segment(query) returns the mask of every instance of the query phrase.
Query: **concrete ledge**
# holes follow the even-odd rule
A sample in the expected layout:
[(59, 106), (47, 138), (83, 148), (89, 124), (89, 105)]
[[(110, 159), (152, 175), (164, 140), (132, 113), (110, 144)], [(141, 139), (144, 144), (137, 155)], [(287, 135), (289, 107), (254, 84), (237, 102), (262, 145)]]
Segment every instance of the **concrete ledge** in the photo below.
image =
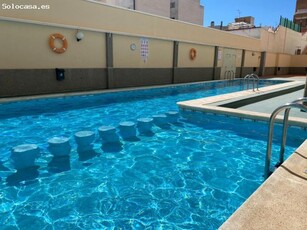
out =
[[(222, 114), (244, 118), (251, 119), (266, 121), (269, 121), (270, 114), (244, 110), (222, 107), (218, 105), (220, 105), (235, 101), (236, 100), (241, 100), (244, 98), (262, 96), (276, 90), (287, 89), (285, 88), (296, 87), (303, 84), (302, 82), (296, 82), (294, 81), (281, 84), (264, 87), (257, 91), (248, 90), (232, 93), (210, 97), (192, 100), (180, 102), (176, 103), (181, 109), (185, 109), (204, 112)], [(299, 126), (300, 127), (307, 128), (307, 119), (303, 118), (295, 117), (290, 117), (289, 121), (289, 125)], [(278, 114), (276, 122), (282, 123), (283, 116)]]
[(307, 140), (263, 183), (243, 204), (220, 228), (221, 230), (260, 229), (288, 229), (303, 230), (307, 229), (307, 147)]

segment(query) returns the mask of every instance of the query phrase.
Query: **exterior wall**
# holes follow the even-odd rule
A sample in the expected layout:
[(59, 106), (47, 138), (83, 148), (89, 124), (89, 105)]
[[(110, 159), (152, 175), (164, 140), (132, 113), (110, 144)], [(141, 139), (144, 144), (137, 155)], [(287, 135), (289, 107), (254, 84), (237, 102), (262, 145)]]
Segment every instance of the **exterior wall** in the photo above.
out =
[(289, 69), (291, 62), (291, 55), (283, 54), (278, 54), (277, 57), (277, 69), (276, 74), (279, 75), (288, 74), (290, 73)]
[(302, 52), (307, 45), (306, 34), (305, 36), (300, 33), (284, 27), (279, 26), (277, 30), (273, 31), (272, 29), (258, 28), (239, 30), (235, 30), (228, 32), (234, 34), (251, 37), (259, 38), (261, 42), (261, 50), (274, 53), (280, 53), (295, 54), (296, 50), (301, 48)]
[(245, 55), (245, 59), (244, 66), (247, 67), (259, 67), (260, 65), (260, 60), (261, 54), (260, 52), (250, 51), (246, 51)]
[[(148, 41), (148, 56), (146, 60), (141, 57), (141, 39), (145, 38), (138, 37), (119, 35), (113, 35), (113, 51), (114, 67), (112, 77), (109, 78), (110, 84), (110, 88), (115, 88), (130, 87), (154, 85), (171, 84), (172, 82), (173, 50), (173, 42), (164, 40), (146, 38)], [(134, 45), (135, 49), (131, 49)]]
[[(196, 82), (199, 81), (213, 80), (214, 67), (214, 58), (215, 48), (212, 46), (208, 46), (197, 44), (193, 44), (183, 42), (179, 44), (178, 51), (178, 65), (175, 69), (174, 78), (174, 83)], [(196, 51), (196, 57), (193, 61), (190, 56), (190, 51), (193, 47)]]
[(135, 9), (139, 11), (145, 12), (170, 18), (170, 0), (152, 0), (148, 1), (140, 0), (136, 0), (135, 3)]
[[(48, 23), (78, 28), (88, 28), (91, 30), (114, 33), (115, 34), (124, 34), (134, 36), (139, 36), (172, 40), (181, 41), (185, 41), (216, 46), (224, 46), (242, 49), (256, 50), (261, 51), (261, 44), (259, 39), (248, 38), (227, 33), (227, 32), (181, 22), (162, 17), (155, 16), (101, 4), (79, 0), (65, 0), (66, 5), (60, 0), (49, 0), (50, 8), (47, 13), (42, 11), (12, 10), (1, 11), (2, 17), (11, 18), (15, 20), (21, 19), (39, 23)], [(41, 5), (41, 0), (29, 0), (27, 4), (32, 4)], [(7, 4), (14, 4), (15, 0), (6, 0)], [(81, 17), (78, 15), (83, 15), (88, 12), (88, 17)]]
[[(291, 42), (297, 45), (298, 34), (289, 35), (288, 30), (281, 28), (278, 33), (266, 34), (268, 39), (266, 44), (263, 40), (234, 35), (226, 32), (190, 24), (103, 4), (79, 0), (66, 0), (66, 4), (59, 0), (49, 0), (50, 10), (46, 11), (30, 10), (1, 10), (0, 23), (1, 30), (0, 39), (1, 48), (0, 57), (0, 97), (53, 93), (88, 90), (94, 90), (179, 83), (212, 80), (219, 80), (223, 73), (224, 55), (227, 50), (232, 50), (232, 66), (239, 77), (259, 70), (262, 51), (267, 49), (286, 50), (290, 49), (285, 42)], [(274, 74), (301, 73), (305, 71), (306, 59), (297, 57), (292, 60), (292, 55), (275, 52), (267, 52), (265, 74), (270, 70)], [(48, 37), (54, 33), (62, 33), (68, 41), (68, 49), (62, 54), (53, 53), (48, 44)], [(149, 42), (148, 56), (145, 61), (141, 56), (141, 39), (145, 39)], [(55, 68), (65, 68), (65, 80), (57, 82), (55, 74)], [(78, 28), (86, 35), (82, 41), (77, 42), (75, 37)], [(191, 47), (197, 50), (197, 57), (193, 60), (189, 59)], [(29, 4), (41, 4), (40, 0), (29, 0)], [(90, 12), (87, 17), (77, 17), (85, 12)], [(6, 4), (15, 3), (8, 0)], [(135, 49), (131, 49), (131, 45), (135, 45)]]
[[(282, 53), (285, 53), (294, 55), (296, 50), (301, 48), (302, 52), (304, 48), (307, 44), (307, 40), (304, 40), (301, 34), (297, 32), (287, 28), (283, 28), (288, 31), (287, 32), (285, 40), (285, 44), (284, 49)], [(300, 41), (301, 42), (296, 42), (296, 41)]]
[[(107, 89), (106, 62), (106, 51), (105, 34), (88, 31), (84, 31), (85, 36), (84, 40), (77, 42), (75, 36), (77, 30), (71, 29), (45, 26), (14, 22), (4, 21), (0, 21), (1, 32), (0, 39), (0, 43), (3, 48), (0, 54), (0, 97), (55, 93), (77, 91)], [(59, 33), (65, 36), (68, 42), (68, 48), (66, 52), (62, 54), (57, 54), (52, 51), (48, 44), (49, 36), (54, 33)], [(55, 68), (65, 68), (65, 80), (60, 82), (56, 80)]]
[[(172, 68), (173, 60), (173, 43), (170, 41), (154, 39), (147, 39), (149, 44), (148, 47), (148, 57), (145, 62), (141, 57), (141, 37), (136, 37), (120, 35), (114, 35), (113, 42), (113, 46), (114, 68)], [(136, 50), (131, 50), (130, 46), (134, 44), (136, 46)]]
[(269, 31), (262, 29), (261, 30), (261, 42), (262, 50), (266, 50), (268, 52), (276, 53), (281, 52), (284, 48), (284, 44), (286, 35), (286, 31), (285, 28), (280, 26), (281, 27), (278, 27), (277, 31)]
[(292, 74), (307, 75), (307, 55), (293, 55), (291, 58), (290, 67), (289, 72)]
[[(106, 68), (105, 46), (105, 34), (88, 31), (84, 31), (85, 37), (82, 41), (77, 42), (75, 36), (77, 30), (29, 24), (3, 21), (0, 21), (1, 32), (0, 43), (2, 48), (0, 54), (0, 69), (31, 69), (35, 68), (39, 69), (58, 68)], [(66, 52), (62, 54), (57, 54), (52, 51), (48, 44), (49, 36), (54, 33), (59, 33), (65, 36), (68, 42), (68, 48)]]
[(261, 35), (261, 30), (263, 29), (256, 28), (253, 28), (249, 29), (242, 29), (229, 31), (229, 33), (237, 34), (238, 35), (251, 37), (260, 39)]
[(201, 4), (200, 6), (200, 0), (192, 0), (188, 1), (184, 0), (177, 0), (178, 10), (177, 12), (178, 14), (176, 18), (177, 19), (183, 21), (192, 23), (200, 25), (203, 25), (204, 17), (204, 8)]
[(278, 66), (281, 67), (289, 67), (291, 63), (291, 55), (283, 54), (278, 54)]
[(275, 75), (277, 73), (278, 59), (278, 54), (274, 53), (266, 53), (265, 67), (264, 74), (264, 75), (268, 76), (269, 75)]
[[(183, 68), (190, 67), (213, 67), (214, 57), (214, 47), (194, 44), (188, 43), (180, 43), (179, 48), (178, 67), (185, 67)], [(196, 58), (193, 60), (191, 60), (190, 55), (190, 51), (193, 47), (196, 51)]]
[(95, 1), (111, 5), (122, 7), (129, 9), (134, 9), (134, 4), (133, 0), (95, 0)]
[(266, 59), (265, 66), (268, 67), (276, 67), (277, 65), (277, 61), (278, 61), (277, 59), (278, 55), (274, 53), (267, 53), (266, 55)]

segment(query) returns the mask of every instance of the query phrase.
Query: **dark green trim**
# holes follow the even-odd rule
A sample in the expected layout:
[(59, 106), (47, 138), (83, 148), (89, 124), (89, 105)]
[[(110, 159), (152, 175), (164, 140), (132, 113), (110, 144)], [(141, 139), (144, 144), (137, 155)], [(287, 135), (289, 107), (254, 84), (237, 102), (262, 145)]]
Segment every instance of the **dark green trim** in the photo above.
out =
[(111, 79), (113, 79), (113, 37), (112, 33), (106, 33), (106, 56), (107, 74), (107, 87), (108, 89), (112, 88), (112, 85), (113, 83)]
[(277, 68), (273, 67), (265, 67), (264, 70), (264, 76), (270, 76), (275, 75), (275, 69)]
[(112, 68), (113, 66), (113, 37), (112, 33), (106, 33), (106, 64), (108, 68)]
[(112, 88), (138, 87), (141, 86), (148, 86), (159, 85), (172, 84), (172, 78), (173, 68), (147, 68), (143, 69), (135, 68), (115, 68), (113, 69)]
[(71, 92), (85, 91), (94, 90), (101, 90), (107, 88), (107, 73), (106, 69), (100, 69), (65, 69), (65, 79), (61, 81), (57, 81), (56, 78), (55, 69), (32, 69), (10, 70), (0, 70), (0, 97), (6, 97), (23, 96), (45, 94), (49, 94)]
[(260, 66), (259, 69), (259, 76), (263, 76), (265, 71), (265, 66), (266, 56), (266, 52), (261, 52)]
[[(307, 67), (290, 67), (289, 69), (289, 73), (292, 74), (302, 75), (306, 75), (307, 73)], [(307, 66), (307, 63), (306, 64)]]
[(208, 81), (212, 80), (212, 77), (214, 72), (214, 68), (210, 67), (212, 68), (176, 68), (175, 71), (176, 79), (175, 83), (184, 83), (193, 82), (204, 81)]
[(244, 77), (246, 76), (244, 75), (243, 74), (243, 70), (245, 63), (245, 56), (246, 52), (243, 48), (242, 53), (241, 62), (241, 66), (239, 72), (239, 77), (243, 78)]
[[(217, 78), (216, 73), (217, 73), (218, 57), (218, 53), (219, 47), (217, 46), (215, 46), (214, 54), (214, 58), (213, 69), (212, 80), (215, 80)], [(220, 76), (219, 74), (218, 76)]]
[(172, 79), (172, 83), (176, 82), (175, 81), (175, 70), (178, 66), (178, 57), (179, 47), (179, 43), (178, 41), (174, 41), (173, 46), (173, 64)]
[(288, 75), (290, 73), (289, 69), (291, 68), (288, 67), (276, 67), (276, 75)]
[(276, 91), (271, 92), (263, 94), (258, 94), (258, 95), (242, 99), (231, 102), (221, 105), (219, 106), (223, 107), (232, 108), (237, 108), (254, 103), (268, 99), (273, 98), (278, 96), (287, 94), (304, 88), (304, 85), (300, 85), (294, 87), (283, 89)]

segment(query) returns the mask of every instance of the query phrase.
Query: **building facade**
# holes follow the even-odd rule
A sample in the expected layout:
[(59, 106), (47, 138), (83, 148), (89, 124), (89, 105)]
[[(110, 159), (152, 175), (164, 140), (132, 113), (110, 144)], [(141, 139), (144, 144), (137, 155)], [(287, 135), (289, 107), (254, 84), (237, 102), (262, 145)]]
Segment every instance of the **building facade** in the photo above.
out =
[(178, 20), (200, 25), (203, 25), (204, 13), (204, 7), (200, 4), (200, 0), (153, 0), (149, 1), (139, 0), (97, 0), (95, 1), (107, 4), (126, 8), (148, 13)]
[[(237, 78), (254, 72), (260, 75), (305, 74), (307, 55), (295, 55), (295, 51), (300, 47), (307, 47), (307, 33), (303, 34), (285, 27), (281, 26), (275, 31), (269, 32), (262, 27), (258, 37), (242, 36), (228, 32), (204, 27), (150, 14), (141, 13), (92, 1), (76, 0), (57, 0), (51, 0), (49, 13), (31, 12), (27, 10), (3, 10), (0, 19), (0, 42), (1, 46), (0, 59), (0, 97), (6, 97), (84, 91), (173, 84), (224, 79), (228, 70), (232, 70)], [(64, 36), (67, 44), (63, 43), (64, 53), (57, 53), (49, 42), (55, 33)], [(65, 79), (59, 81), (56, 74), (58, 69), (65, 70)], [(77, 35), (81, 31), (84, 35), (81, 42), (77, 40)], [(28, 4), (39, 4), (40, 0), (28, 0)], [(15, 4), (16, 0), (6, 0), (7, 4)], [(57, 39), (60, 45), (62, 39)], [(240, 33), (244, 30), (235, 30)]]
[(205, 7), (200, 4), (200, 0), (171, 0), (170, 7), (170, 18), (191, 23), (201, 25), (203, 25), (204, 17), (204, 8)]
[(294, 16), (294, 23), (299, 24), (301, 27), (301, 32), (307, 32), (307, 0), (297, 0), (296, 5), (296, 10)]

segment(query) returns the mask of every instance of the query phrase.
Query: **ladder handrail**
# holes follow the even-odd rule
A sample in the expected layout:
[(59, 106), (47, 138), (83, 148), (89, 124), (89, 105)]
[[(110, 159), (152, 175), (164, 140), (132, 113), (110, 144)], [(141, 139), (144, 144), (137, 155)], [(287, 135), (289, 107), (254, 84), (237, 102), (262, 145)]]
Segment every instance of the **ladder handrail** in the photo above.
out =
[(224, 72), (224, 79), (230, 80), (234, 80), (235, 76), (235, 72), (232, 70), (228, 70)]
[(231, 80), (234, 80), (235, 78), (235, 72), (232, 70), (229, 71), (232, 73), (231, 78)]
[(247, 91), (249, 88), (249, 82), (251, 81), (248, 81), (252, 78), (253, 79), (252, 83), (253, 81), (253, 91), (254, 91), (255, 77), (251, 74), (249, 74), (245, 76), (244, 79), (247, 83)]
[(284, 160), (284, 153), (286, 141), (287, 133), (288, 121), (289, 115), (291, 108), (297, 108), (307, 112), (307, 107), (302, 103), (307, 102), (307, 97), (303, 97), (281, 106), (280, 106), (273, 111), (270, 117), (269, 122), (269, 128), (267, 146), (266, 157), (264, 173), (264, 178), (267, 179), (270, 175), (270, 165), (272, 149), (272, 142), (274, 130), (274, 123), (277, 116), (281, 111), (285, 110), (284, 115), (283, 122), (283, 126), (282, 141), (280, 150), (279, 161), (278, 165), (282, 164)]
[(259, 92), (259, 76), (257, 74), (253, 73), (251, 75), (255, 77), (256, 77), (257, 81), (257, 89)]
[(259, 91), (259, 78), (257, 74), (253, 73), (249, 74), (248, 74), (244, 77), (244, 81), (247, 81), (247, 91), (249, 88), (249, 79), (251, 78), (253, 79), (252, 83), (253, 81), (253, 91), (255, 91), (255, 81), (257, 84), (257, 91)]

